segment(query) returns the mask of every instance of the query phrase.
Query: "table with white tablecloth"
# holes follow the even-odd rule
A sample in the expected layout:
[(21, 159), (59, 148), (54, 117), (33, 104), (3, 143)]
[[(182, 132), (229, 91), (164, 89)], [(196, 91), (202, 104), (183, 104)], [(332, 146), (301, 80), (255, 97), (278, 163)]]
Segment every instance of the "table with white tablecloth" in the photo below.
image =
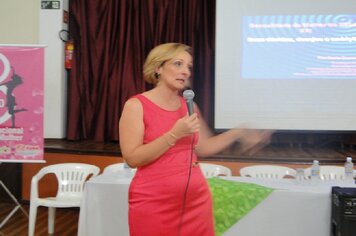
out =
[(269, 180), (238, 178), (235, 177), (230, 179), (237, 181), (250, 182), (269, 187), (275, 189), (269, 196), (226, 232), (223, 236), (234, 236), (238, 235), (247, 236), (254, 236), (258, 235), (271, 236), (280, 236), (284, 235), (293, 236), (331, 236), (331, 190), (332, 186), (341, 186), (350, 187), (350, 185), (340, 182), (330, 182), (322, 181), (318, 183), (310, 183), (310, 181), (305, 181), (299, 182), (293, 179), (274, 180), (274, 181)]
[[(331, 209), (331, 186), (344, 186), (351, 187), (340, 182), (323, 182), (311, 184), (308, 181), (300, 182), (291, 179), (275, 180), (268, 180), (238, 177), (221, 177), (225, 180), (248, 183), (252, 183), (272, 188), (273, 192), (223, 234), (226, 236), (231, 236), (235, 235), (248, 236), (256, 236), (260, 235), (269, 236), (330, 236)], [(79, 222), (78, 236), (96, 236), (100, 235), (111, 236), (124, 236), (129, 235), (128, 222), (128, 189), (133, 174), (122, 171), (114, 174), (97, 176), (88, 181), (85, 186), (84, 198), (81, 206)]]
[(78, 236), (124, 236), (129, 235), (128, 220), (128, 190), (132, 177), (131, 173), (123, 172), (119, 172), (109, 175), (101, 175), (91, 178), (85, 185), (83, 200), (81, 206), (80, 211), (78, 232)]

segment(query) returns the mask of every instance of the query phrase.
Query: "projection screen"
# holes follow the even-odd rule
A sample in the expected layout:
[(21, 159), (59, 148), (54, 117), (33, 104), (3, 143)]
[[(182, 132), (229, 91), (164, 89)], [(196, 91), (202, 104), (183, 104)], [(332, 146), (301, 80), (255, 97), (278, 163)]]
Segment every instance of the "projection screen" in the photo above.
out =
[(303, 0), (299, 1), (283, 0), (217, 0), (216, 29), (215, 100), (215, 129), (226, 129), (241, 125), (262, 129), (289, 130), (356, 131), (356, 3), (351, 0)]

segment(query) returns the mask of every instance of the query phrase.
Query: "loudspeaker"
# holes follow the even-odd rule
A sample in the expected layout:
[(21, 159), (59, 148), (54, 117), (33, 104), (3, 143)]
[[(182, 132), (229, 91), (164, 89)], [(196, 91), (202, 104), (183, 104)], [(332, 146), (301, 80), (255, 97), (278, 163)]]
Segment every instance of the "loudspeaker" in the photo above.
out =
[(332, 201), (331, 228), (332, 236), (356, 236), (356, 188), (352, 188), (332, 187)]

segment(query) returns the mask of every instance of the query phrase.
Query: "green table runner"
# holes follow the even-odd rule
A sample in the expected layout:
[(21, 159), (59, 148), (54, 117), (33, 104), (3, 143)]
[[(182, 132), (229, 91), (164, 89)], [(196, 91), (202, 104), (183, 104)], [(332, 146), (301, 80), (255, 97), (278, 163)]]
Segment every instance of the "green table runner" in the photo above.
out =
[(212, 178), (208, 179), (209, 186), (212, 193), (213, 202), (213, 206), (215, 225), (215, 230), (216, 236), (220, 236), (258, 204), (268, 196), (273, 190), (273, 189), (249, 183), (244, 183), (232, 181), (225, 180), (218, 178)]

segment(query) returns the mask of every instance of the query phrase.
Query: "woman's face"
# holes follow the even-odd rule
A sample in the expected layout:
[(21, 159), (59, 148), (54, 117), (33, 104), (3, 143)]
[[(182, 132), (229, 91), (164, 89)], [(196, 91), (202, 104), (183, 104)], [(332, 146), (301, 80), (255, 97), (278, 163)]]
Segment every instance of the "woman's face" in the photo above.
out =
[(190, 76), (191, 76), (191, 72), (193, 65), (192, 57), (189, 53), (184, 51), (178, 54), (177, 56), (170, 60), (165, 62), (162, 66), (158, 68), (157, 73), (160, 75), (158, 85), (163, 84), (173, 89), (183, 90), (188, 84)]

